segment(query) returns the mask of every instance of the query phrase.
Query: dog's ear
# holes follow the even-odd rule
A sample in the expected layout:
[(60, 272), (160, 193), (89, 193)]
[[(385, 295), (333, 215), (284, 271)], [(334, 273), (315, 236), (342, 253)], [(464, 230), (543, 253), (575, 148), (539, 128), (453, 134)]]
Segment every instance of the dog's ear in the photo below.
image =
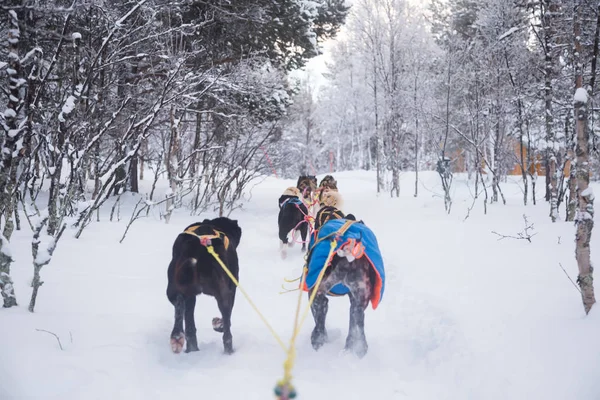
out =
[(212, 220), (205, 220), (207, 224), (212, 225), (212, 226), (226, 234), (234, 244), (234, 247), (237, 247), (241, 239), (242, 231), (238, 224), (238, 220), (233, 220), (226, 217), (219, 217)]
[(278, 204), (280, 209), (282, 204), (288, 197), (287, 195), (283, 195), (278, 199)]
[(346, 219), (356, 221), (356, 217), (352, 214), (347, 214), (346, 217)]
[(235, 242), (235, 247), (237, 248), (241, 240), (242, 232), (241, 228), (238, 223), (238, 220), (232, 220), (232, 233), (233, 239)]
[(203, 223), (205, 222), (203, 221), (204, 222), (199, 222), (193, 223), (187, 226), (184, 230), (185, 231), (192, 227), (198, 226)]
[(238, 223), (238, 220), (228, 219), (230, 218), (223, 218), (224, 222), (226, 221), (227, 228), (226, 226), (225, 232), (230, 239), (234, 242), (234, 248), (238, 246), (241, 240), (242, 232), (241, 228)]

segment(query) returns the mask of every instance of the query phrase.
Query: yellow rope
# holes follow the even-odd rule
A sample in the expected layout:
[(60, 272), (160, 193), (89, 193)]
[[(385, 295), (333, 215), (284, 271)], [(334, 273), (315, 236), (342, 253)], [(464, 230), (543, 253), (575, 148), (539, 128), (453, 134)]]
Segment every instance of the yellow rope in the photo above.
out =
[(278, 395), (279, 398), (288, 398), (287, 395), (291, 392), (293, 392), (295, 398), (295, 391), (291, 383), (292, 376), (291, 371), (292, 371), (296, 356), (295, 343), (298, 335), (308, 315), (308, 313), (316, 295), (325, 273), (333, 257), (337, 245), (335, 240), (332, 240), (329, 254), (324, 265), (319, 274), (310, 296), (308, 304), (300, 321), (298, 319), (300, 315), (302, 296), (302, 289), (305, 283), (308, 269), (306, 265), (304, 266), (299, 289), (299, 293), (294, 322), (294, 327), (289, 346), (286, 359), (283, 364), (284, 370), (284, 376), (278, 383), (278, 387), (284, 390), (285, 397)]
[[(297, 336), (299, 332), (298, 323), (298, 318), (300, 313), (302, 296), (302, 289), (299, 292), (297, 305), (294, 320), (294, 324), (292, 336), (291, 336), (286, 359), (283, 364), (284, 370), (284, 378), (278, 383), (282, 386), (289, 386), (291, 381), (292, 377), (291, 373), (296, 356), (295, 343)], [(300, 289), (305, 281), (307, 268), (305, 265), (300, 280), (301, 280)]]
[[(206, 246), (207, 251), (212, 255), (232, 281), (240, 290), (270, 331), (273, 336), (286, 353), (286, 358), (283, 365), (284, 369), (284, 376), (278, 383), (276, 390), (276, 394), (279, 399), (288, 399), (293, 398), (297, 395), (291, 383), (292, 376), (291, 372), (293, 368), (296, 356), (295, 342), (300, 331), (307, 317), (323, 279), (326, 271), (333, 257), (337, 243), (335, 237), (331, 242), (330, 247), (330, 251), (324, 265), (320, 271), (309, 298), (308, 304), (299, 322), (303, 288), (305, 284), (308, 268), (305, 262), (300, 280), (298, 300), (294, 321), (294, 327), (288, 348), (250, 298), (238, 281), (216, 253), (212, 245)], [(354, 221), (348, 221), (334, 234), (342, 236)], [(319, 242), (334, 235), (328, 235), (316, 241), (315, 245)]]
[(206, 246), (207, 251), (212, 255), (222, 268), (236, 286), (238, 287), (252, 307), (262, 320), (270, 331), (273, 336), (279, 344), (283, 350), (287, 352), (288, 349), (282, 340), (259, 310), (246, 292), (233, 275), (214, 250), (213, 245), (208, 245), (210, 246)]

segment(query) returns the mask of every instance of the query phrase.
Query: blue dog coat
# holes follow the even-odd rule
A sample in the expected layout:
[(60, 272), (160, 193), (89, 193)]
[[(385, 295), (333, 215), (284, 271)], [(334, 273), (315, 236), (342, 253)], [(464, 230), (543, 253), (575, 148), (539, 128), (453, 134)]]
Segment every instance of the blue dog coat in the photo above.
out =
[[(344, 234), (338, 237), (334, 234), (349, 220), (343, 219), (334, 219), (326, 222), (319, 230), (316, 236), (312, 234), (309, 245), (310, 252), (309, 256), (308, 269), (304, 290), (307, 291), (314, 286), (319, 274), (324, 266), (331, 249), (331, 240), (336, 242), (335, 252), (349, 241), (353, 239), (363, 244), (364, 248), (364, 255), (374, 269), (377, 278), (371, 300), (372, 306), (375, 310), (383, 297), (385, 282), (385, 273), (383, 259), (381, 255), (376, 237), (372, 231), (364, 224), (355, 222), (348, 228)], [(349, 288), (342, 284), (337, 284), (330, 290), (329, 294), (334, 295), (343, 295), (349, 293)], [(329, 235), (333, 235), (329, 238), (325, 240), (317, 241)]]

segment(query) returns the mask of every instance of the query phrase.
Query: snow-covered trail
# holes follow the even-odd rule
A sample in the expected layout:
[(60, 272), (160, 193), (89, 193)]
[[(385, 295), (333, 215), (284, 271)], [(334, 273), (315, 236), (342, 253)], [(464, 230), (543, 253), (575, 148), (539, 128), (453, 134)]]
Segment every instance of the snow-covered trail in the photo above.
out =
[[(596, 309), (585, 319), (578, 294), (559, 267), (559, 262), (575, 277), (573, 225), (562, 222), (550, 224), (546, 204), (523, 207), (517, 184), (505, 184), (508, 206), (492, 205), (485, 217), (479, 204), (463, 222), (471, 201), (466, 182), (456, 179), (452, 215), (445, 214), (435, 173), (423, 173), (420, 197), (413, 198), (412, 174), (403, 175), (401, 200), (374, 194), (374, 174), (367, 172), (335, 173), (345, 203), (344, 211), (354, 213), (375, 231), (384, 257), (387, 278), (385, 297), (377, 310), (367, 309), (365, 326), (370, 351), (362, 361), (342, 352), (348, 325), (348, 299), (331, 298), (327, 325), (331, 341), (317, 353), (311, 349), (309, 337), (314, 321), (309, 317), (299, 338), (294, 380), (300, 399), (365, 399), (375, 397), (395, 399), (600, 399), (600, 312)], [(183, 212), (175, 215), (168, 226), (154, 217), (136, 222), (122, 245), (118, 243), (130, 211), (122, 209), (122, 222), (103, 222), (92, 225), (78, 241), (68, 236), (60, 243), (52, 263), (41, 271), (46, 284), (41, 288), (35, 315), (26, 311), (31, 273), (29, 231), (17, 232), (12, 244), (16, 261), (13, 274), (21, 307), (0, 311), (0, 399), (168, 399), (182, 396), (226, 399), (272, 399), (272, 388), (281, 376), (284, 354), (239, 291), (233, 316), (234, 356), (223, 355), (220, 335), (211, 330), (211, 318), (219, 314), (213, 298), (199, 296), (196, 313), (200, 352), (176, 355), (170, 352), (169, 337), (173, 321), (173, 309), (165, 295), (166, 275), (173, 239), (186, 225), (197, 220)], [(290, 251), (286, 261), (279, 258), (277, 236), (277, 198), (284, 189), (296, 182), (268, 178), (254, 188), (251, 201), (232, 215), (244, 230), (239, 250), (241, 283), (285, 341), (290, 337), (297, 293), (279, 294), (284, 278), (298, 277), (303, 261), (299, 244)], [(522, 230), (524, 212), (537, 232), (531, 243), (509, 239), (498, 241), (491, 231), (513, 235)], [(600, 236), (595, 234), (592, 245), (593, 258), (600, 261)], [(59, 350), (55, 337), (35, 329), (49, 330), (59, 335), (64, 351)]]

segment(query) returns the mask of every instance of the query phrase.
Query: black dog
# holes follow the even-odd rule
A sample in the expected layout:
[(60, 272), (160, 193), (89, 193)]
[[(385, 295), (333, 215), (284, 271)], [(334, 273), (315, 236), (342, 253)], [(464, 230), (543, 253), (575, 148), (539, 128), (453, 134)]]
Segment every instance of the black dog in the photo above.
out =
[(303, 222), (308, 214), (308, 210), (305, 204), (297, 196), (287, 195), (282, 195), (278, 200), (280, 211), (279, 209), (278, 221), (280, 245), (281, 254), (284, 259), (286, 255), (285, 247), (286, 243), (290, 248), (294, 244), (293, 240), (294, 236), (294, 231), (292, 234), (292, 241), (288, 243), (288, 235), (290, 231), (299, 230), (302, 238), (302, 251), (306, 250), (306, 240), (308, 232), (308, 221)]
[[(168, 270), (168, 284), (166, 293), (169, 300), (175, 307), (175, 320), (173, 330), (171, 334), (171, 345), (173, 352), (180, 353), (185, 342), (187, 343), (186, 352), (198, 351), (194, 313), (197, 295), (204, 294), (215, 297), (223, 319), (213, 318), (213, 329), (218, 332), (223, 332), (223, 343), (225, 353), (229, 354), (233, 352), (231, 325), (231, 317), (236, 291), (236, 287), (214, 257), (207, 251), (207, 246), (212, 245), (219, 257), (237, 279), (239, 270), (237, 252), (242, 232), (236, 221), (223, 217), (205, 221), (188, 226), (183, 233), (179, 234), (174, 243), (172, 251), (172, 258)], [(185, 320), (185, 340), (183, 333)]]

